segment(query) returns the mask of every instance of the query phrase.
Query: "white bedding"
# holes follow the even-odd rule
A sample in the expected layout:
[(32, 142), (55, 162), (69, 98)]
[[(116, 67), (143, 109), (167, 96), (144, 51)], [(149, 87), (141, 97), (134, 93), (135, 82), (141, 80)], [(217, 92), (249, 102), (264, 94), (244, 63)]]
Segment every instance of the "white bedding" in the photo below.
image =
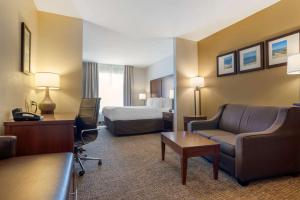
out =
[(147, 106), (139, 106), (119, 107), (115, 107), (107, 106), (102, 109), (102, 111), (103, 115), (112, 121), (121, 120), (130, 120), (149, 119), (155, 119), (162, 118), (162, 112), (166, 112), (171, 108), (158, 108)]

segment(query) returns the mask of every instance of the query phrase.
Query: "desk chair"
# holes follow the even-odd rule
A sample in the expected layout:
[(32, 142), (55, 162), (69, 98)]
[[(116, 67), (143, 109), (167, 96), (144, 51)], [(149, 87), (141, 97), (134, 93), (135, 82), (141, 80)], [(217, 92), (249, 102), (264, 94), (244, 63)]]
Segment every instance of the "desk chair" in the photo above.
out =
[(76, 117), (75, 126), (74, 137), (75, 141), (74, 150), (74, 159), (80, 164), (81, 170), (79, 173), (80, 177), (81, 176), (85, 174), (85, 169), (83, 165), (82, 160), (96, 160), (98, 161), (98, 165), (102, 165), (102, 160), (99, 158), (89, 157), (86, 155), (82, 155), (83, 151), (85, 151), (83, 148), (84, 145), (89, 143), (95, 141), (98, 135), (99, 128), (98, 127), (98, 116), (100, 104), (100, 98), (85, 98), (81, 100), (80, 108), (78, 116)]

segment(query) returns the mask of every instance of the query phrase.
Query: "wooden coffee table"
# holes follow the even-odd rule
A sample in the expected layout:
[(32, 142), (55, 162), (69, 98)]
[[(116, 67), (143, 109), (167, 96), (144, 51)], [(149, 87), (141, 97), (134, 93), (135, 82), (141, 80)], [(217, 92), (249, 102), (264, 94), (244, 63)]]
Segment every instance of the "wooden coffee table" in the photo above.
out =
[(181, 161), (181, 170), (182, 184), (185, 185), (186, 183), (187, 170), (188, 158), (193, 157), (199, 157), (201, 156), (214, 155), (213, 170), (214, 179), (218, 180), (218, 172), (220, 156), (220, 144), (199, 135), (200, 134), (191, 133), (183, 131), (177, 132), (165, 132), (161, 133), (161, 146), (162, 160), (166, 159), (165, 158), (165, 143), (176, 152), (180, 155)]

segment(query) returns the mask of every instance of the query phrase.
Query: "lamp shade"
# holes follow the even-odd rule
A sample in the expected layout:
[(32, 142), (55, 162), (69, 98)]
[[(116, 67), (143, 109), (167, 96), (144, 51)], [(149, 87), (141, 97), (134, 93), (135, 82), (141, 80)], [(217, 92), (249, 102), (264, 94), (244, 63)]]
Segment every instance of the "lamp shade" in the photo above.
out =
[(60, 87), (60, 78), (59, 74), (48, 72), (39, 72), (35, 74), (35, 84), (37, 88), (44, 88), (55, 89), (59, 89)]
[(300, 74), (300, 54), (296, 54), (288, 57), (287, 68), (287, 74), (291, 75), (296, 74)]
[(192, 84), (195, 89), (199, 89), (203, 87), (204, 87), (204, 78), (200, 76), (195, 76), (197, 77), (193, 77), (192, 80)]
[(170, 90), (169, 91), (169, 97), (170, 99), (174, 99), (174, 90), (172, 89)]
[(140, 93), (139, 96), (139, 100), (146, 100), (146, 94), (144, 93)]

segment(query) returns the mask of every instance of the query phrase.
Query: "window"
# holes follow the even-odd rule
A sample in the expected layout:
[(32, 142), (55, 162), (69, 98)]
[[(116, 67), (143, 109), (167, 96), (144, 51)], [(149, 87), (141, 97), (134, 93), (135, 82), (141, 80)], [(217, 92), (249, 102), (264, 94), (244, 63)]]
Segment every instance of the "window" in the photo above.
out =
[(100, 109), (102, 112), (102, 108), (106, 106), (123, 106), (123, 88), (124, 70), (124, 66), (119, 65), (103, 64), (99, 64), (99, 94), (101, 98), (101, 104)]

